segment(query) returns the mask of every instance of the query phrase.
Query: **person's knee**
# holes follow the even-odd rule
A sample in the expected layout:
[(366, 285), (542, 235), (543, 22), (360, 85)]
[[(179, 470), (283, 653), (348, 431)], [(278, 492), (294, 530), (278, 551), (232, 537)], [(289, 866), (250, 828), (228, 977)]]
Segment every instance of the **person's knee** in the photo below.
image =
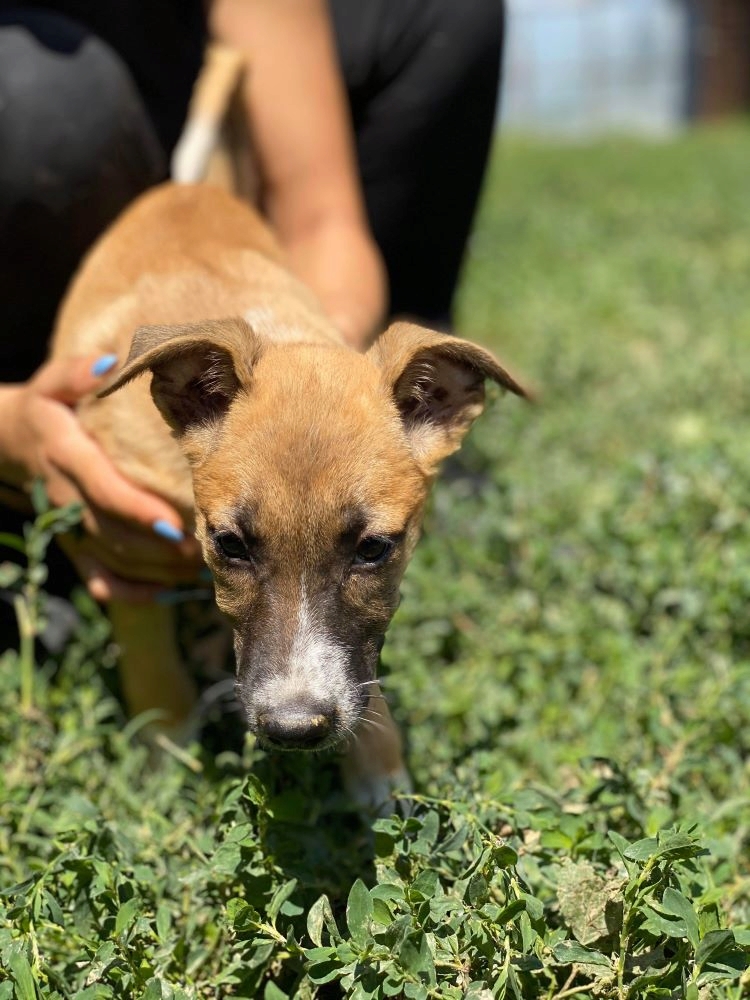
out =
[(0, 271), (0, 318), (4, 335), (0, 345), (0, 368), (8, 379), (25, 379), (41, 361), (58, 304), (70, 277), (85, 252), (105, 228), (135, 196), (165, 176), (165, 158), (128, 71), (110, 48), (74, 23), (44, 11), (21, 8), (0, 13), (0, 242), (14, 251), (4, 255)]
[(20, 201), (45, 205), (54, 211), (61, 209), (70, 197), (88, 187), (101, 170), (102, 164), (116, 160), (115, 170), (145, 174), (128, 180), (137, 190), (157, 181), (163, 169), (163, 156), (134, 84), (124, 64), (107, 45), (69, 20), (46, 13), (39, 17), (24, 11), (24, 23), (0, 21), (0, 148), (4, 150), (0, 163), (0, 202), (7, 207)]

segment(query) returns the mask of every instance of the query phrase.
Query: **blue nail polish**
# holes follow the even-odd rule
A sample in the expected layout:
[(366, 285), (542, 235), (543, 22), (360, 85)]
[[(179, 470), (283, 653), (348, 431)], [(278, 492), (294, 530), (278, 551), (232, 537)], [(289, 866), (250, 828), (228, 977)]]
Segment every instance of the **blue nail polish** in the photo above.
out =
[(183, 540), (185, 536), (181, 530), (167, 521), (159, 518), (152, 526), (155, 533), (167, 540), (175, 542), (179, 542)]
[(93, 365), (91, 369), (91, 372), (94, 376), (99, 377), (108, 373), (116, 364), (118, 359), (116, 354), (107, 354), (99, 358)]

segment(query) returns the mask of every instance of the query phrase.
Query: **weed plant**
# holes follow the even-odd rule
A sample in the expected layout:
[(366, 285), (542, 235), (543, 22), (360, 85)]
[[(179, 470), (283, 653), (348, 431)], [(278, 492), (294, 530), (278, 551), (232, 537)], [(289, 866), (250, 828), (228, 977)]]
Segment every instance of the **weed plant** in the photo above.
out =
[(144, 720), (126, 721), (112, 692), (115, 656), (106, 620), (82, 593), (76, 597), (81, 626), (62, 656), (53, 660), (32, 642), (43, 622), (44, 548), (76, 515), (43, 510), (22, 541), (7, 538), (1, 584), (14, 593), (25, 637), (0, 663), (0, 1000), (341, 997), (476, 1000), (496, 998), (738, 998), (750, 995), (750, 455), (747, 445), (750, 372), (750, 129), (736, 126), (656, 145), (616, 142), (576, 148), (505, 145), (495, 160), (461, 295), (461, 331), (492, 346), (542, 391), (537, 406), (495, 400), (437, 490), (423, 541), (404, 583), (404, 599), (384, 651), (385, 690), (407, 734), (415, 788), (410, 813), (365, 821), (351, 810), (338, 785), (335, 757), (264, 754), (251, 743), (218, 752), (167, 745), (158, 767), (137, 737)]

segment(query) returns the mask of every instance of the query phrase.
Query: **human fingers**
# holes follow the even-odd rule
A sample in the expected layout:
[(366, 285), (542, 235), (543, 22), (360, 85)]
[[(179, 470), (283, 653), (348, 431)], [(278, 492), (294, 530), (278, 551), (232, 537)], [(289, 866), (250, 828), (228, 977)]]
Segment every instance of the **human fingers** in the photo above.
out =
[(112, 519), (138, 526), (157, 539), (165, 540), (175, 546), (186, 557), (194, 557), (198, 551), (197, 542), (187, 532), (180, 514), (166, 501), (133, 483), (122, 474), (96, 442), (80, 426), (63, 437), (58, 443), (52, 461), (59, 472), (66, 476), (91, 508)]
[(31, 381), (36, 392), (71, 406), (85, 396), (97, 390), (102, 385), (102, 378), (113, 370), (118, 361), (117, 354), (109, 353), (101, 355), (92, 355), (70, 358), (66, 357), (52, 359), (40, 368)]
[(83, 520), (88, 532), (75, 540), (80, 549), (93, 557), (117, 575), (131, 580), (164, 584), (168, 586), (196, 581), (203, 563), (197, 552), (186, 555), (178, 545), (162, 540), (139, 529), (130, 527), (123, 522), (109, 521), (98, 513), (94, 527), (90, 529), (90, 515), (88, 511)]
[[(51, 499), (57, 504), (71, 500), (71, 490), (75, 497), (121, 521), (140, 525), (146, 531), (175, 545), (188, 557), (197, 554), (197, 542), (188, 536), (180, 516), (171, 505), (154, 494), (142, 489), (122, 475), (100, 446), (82, 427), (75, 412), (65, 405), (44, 396), (35, 390), (31, 394), (25, 425), (29, 438), (26, 450), (33, 454), (36, 470), (47, 482)], [(49, 488), (54, 483), (54, 494)]]
[[(128, 580), (120, 577), (97, 560), (94, 556), (77, 551), (69, 554), (82, 580), (93, 598), (104, 603), (115, 600), (131, 603), (150, 603), (156, 600), (159, 594), (163, 592), (164, 587), (157, 584)], [(62, 547), (67, 548), (64, 542)]]

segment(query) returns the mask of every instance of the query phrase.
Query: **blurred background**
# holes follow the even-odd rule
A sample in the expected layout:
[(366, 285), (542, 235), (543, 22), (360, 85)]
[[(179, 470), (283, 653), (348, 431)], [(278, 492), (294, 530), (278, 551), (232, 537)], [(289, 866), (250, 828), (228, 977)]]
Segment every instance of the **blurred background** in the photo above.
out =
[(608, 130), (660, 135), (668, 134), (691, 120), (711, 118), (747, 109), (750, 99), (750, 4), (745, 0), (507, 0), (508, 22), (504, 89), (499, 113), (506, 128), (537, 134), (584, 136)]

